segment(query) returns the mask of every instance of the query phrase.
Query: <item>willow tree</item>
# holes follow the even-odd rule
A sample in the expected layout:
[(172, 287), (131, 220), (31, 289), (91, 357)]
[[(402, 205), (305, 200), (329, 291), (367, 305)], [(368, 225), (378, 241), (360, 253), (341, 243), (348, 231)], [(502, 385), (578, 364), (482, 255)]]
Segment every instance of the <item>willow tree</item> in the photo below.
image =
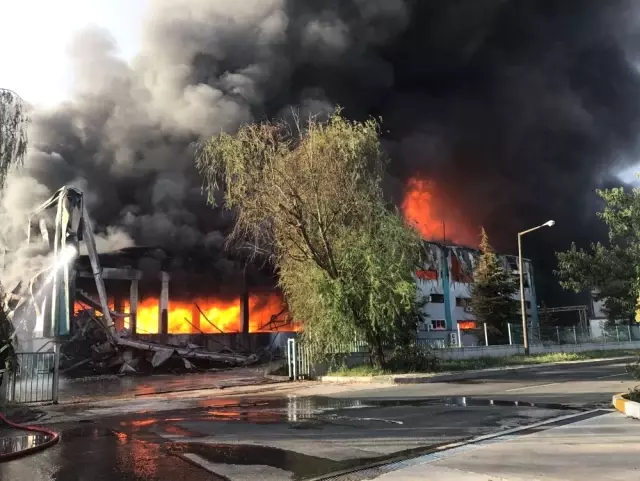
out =
[(26, 106), (22, 99), (13, 91), (6, 89), (0, 88), (0, 189), (4, 186), (7, 173), (11, 166), (22, 163), (26, 154), (27, 146), (27, 120)]
[(372, 362), (379, 367), (385, 364), (384, 346), (396, 342), (415, 332), (415, 324), (419, 317), (415, 280), (412, 274), (421, 263), (422, 243), (416, 232), (407, 226), (397, 211), (389, 208), (382, 199), (381, 180), (388, 161), (380, 145), (378, 123), (372, 120), (361, 123), (347, 120), (337, 110), (325, 123), (312, 118), (303, 126), (292, 126), (277, 122), (263, 122), (244, 126), (234, 135), (223, 133), (200, 145), (196, 155), (196, 165), (202, 175), (209, 202), (215, 205), (218, 201), (236, 213), (236, 223), (229, 239), (251, 247), (255, 253), (266, 254), (278, 272), (278, 278), (294, 318), (304, 321), (303, 336), (315, 355), (323, 356), (331, 345), (363, 339), (369, 343)]

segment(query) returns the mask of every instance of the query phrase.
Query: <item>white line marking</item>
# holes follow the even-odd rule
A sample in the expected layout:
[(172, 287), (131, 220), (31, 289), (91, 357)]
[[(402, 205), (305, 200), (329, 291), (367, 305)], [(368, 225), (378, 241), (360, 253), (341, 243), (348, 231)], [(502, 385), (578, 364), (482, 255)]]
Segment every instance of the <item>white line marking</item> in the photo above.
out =
[(531, 389), (538, 387), (548, 386), (558, 384), (560, 384), (556, 382), (554, 383), (550, 383), (535, 385), (528, 386), (510, 389), (509, 389), (504, 392), (508, 392), (517, 391)]
[(621, 373), (617, 374), (602, 376), (594, 378), (596, 379), (602, 379), (615, 377), (622, 376), (626, 375), (628, 373), (624, 372), (626, 373)]

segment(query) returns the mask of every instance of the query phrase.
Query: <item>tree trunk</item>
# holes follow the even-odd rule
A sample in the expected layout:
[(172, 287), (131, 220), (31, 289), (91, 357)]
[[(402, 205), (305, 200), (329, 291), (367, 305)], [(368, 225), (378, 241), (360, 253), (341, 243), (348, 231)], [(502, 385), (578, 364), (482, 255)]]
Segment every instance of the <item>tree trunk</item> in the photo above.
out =
[(370, 357), (372, 366), (376, 368), (382, 369), (386, 366), (386, 362), (382, 342), (379, 335), (372, 335), (369, 340), (370, 348)]

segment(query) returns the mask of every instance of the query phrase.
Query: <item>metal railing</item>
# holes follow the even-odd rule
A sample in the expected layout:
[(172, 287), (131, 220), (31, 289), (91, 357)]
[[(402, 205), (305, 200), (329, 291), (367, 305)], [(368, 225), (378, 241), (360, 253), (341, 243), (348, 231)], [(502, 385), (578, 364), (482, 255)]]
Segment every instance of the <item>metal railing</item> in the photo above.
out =
[(308, 350), (301, 341), (295, 338), (289, 338), (287, 341), (287, 355), (288, 375), (290, 380), (308, 379), (310, 375), (310, 358)]
[(11, 370), (4, 373), (2, 385), (3, 396), (7, 401), (20, 404), (41, 403), (57, 403), (59, 395), (58, 383), (59, 375), (59, 352), (57, 348), (53, 351), (43, 352), (16, 352), (16, 361)]

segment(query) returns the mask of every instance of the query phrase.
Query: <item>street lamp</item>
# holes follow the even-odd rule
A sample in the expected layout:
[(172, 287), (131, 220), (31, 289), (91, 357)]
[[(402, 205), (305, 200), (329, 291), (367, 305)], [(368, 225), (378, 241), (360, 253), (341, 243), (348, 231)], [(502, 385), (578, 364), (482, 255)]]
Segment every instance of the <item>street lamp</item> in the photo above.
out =
[(524, 290), (524, 275), (523, 268), (522, 245), (521, 240), (522, 236), (529, 233), (544, 227), (551, 227), (555, 225), (555, 220), (549, 220), (543, 224), (518, 233), (518, 250), (519, 272), (520, 296), (521, 309), (523, 332), (523, 338), (525, 355), (529, 355), (529, 350), (527, 326), (527, 321), (525, 301)]

